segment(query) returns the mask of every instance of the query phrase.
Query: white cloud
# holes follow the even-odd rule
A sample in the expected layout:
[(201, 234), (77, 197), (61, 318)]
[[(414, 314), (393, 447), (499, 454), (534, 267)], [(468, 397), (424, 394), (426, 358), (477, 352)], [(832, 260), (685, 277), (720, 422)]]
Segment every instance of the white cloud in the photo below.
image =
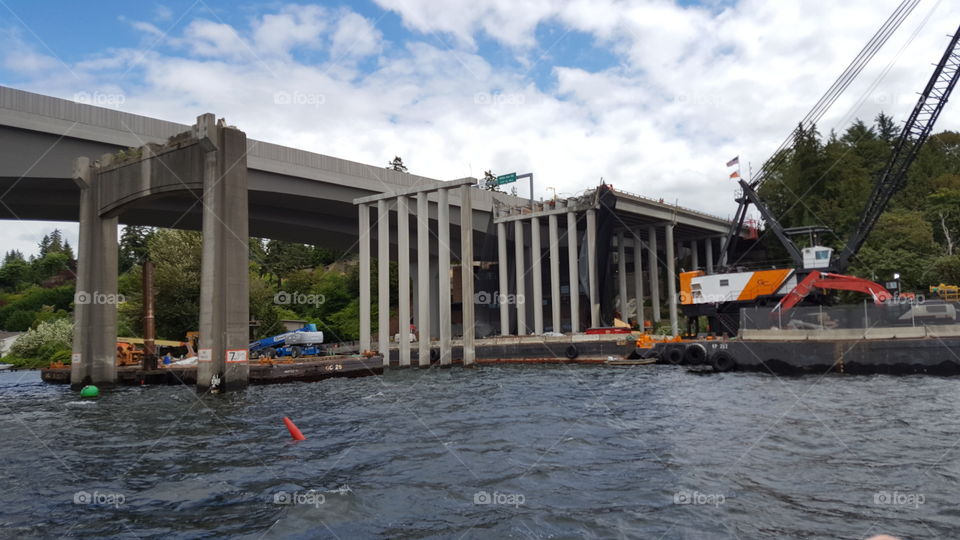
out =
[(337, 23), (337, 27), (332, 36), (331, 56), (337, 59), (351, 57), (363, 57), (372, 55), (380, 52), (382, 35), (369, 20), (353, 12), (346, 12)]
[[(92, 86), (118, 85), (126, 95), (123, 110), (188, 123), (207, 110), (223, 116), (253, 137), (380, 166), (399, 154), (414, 172), (443, 179), (482, 174), (482, 170), (535, 172), (539, 195), (546, 195), (548, 186), (569, 194), (595, 186), (601, 177), (621, 189), (724, 215), (732, 214), (735, 185), (728, 181), (725, 161), (737, 154), (756, 168), (782, 141), (896, 6), (897, 1), (746, 0), (724, 7), (681, 7), (666, 1), (573, 0), (564, 2), (452, 2), (439, 9), (433, 1), (379, 0), (402, 17), (405, 26), (430, 34), (406, 42), (386, 41), (370, 20), (348, 11), (328, 13), (321, 8), (286, 7), (254, 19), (247, 29), (195, 18), (171, 40), (179, 48), (154, 50), (127, 78), (113, 77), (141, 53), (119, 49), (73, 66), (83, 80), (37, 75), (21, 88), (66, 97)], [(479, 33), (494, 37), (534, 63), (550, 43), (535, 43), (536, 26), (548, 21), (587, 33), (618, 56), (617, 66), (594, 73), (555, 59), (556, 86), (536, 87), (526, 69), (494, 66), (472, 48)], [(902, 121), (911, 107), (960, 17), (960, 6), (944, 3), (856, 116), (870, 120), (883, 108)], [(842, 125), (854, 103), (868, 88), (930, 8), (923, 3), (820, 125), (822, 134)], [(954, 99), (936, 129), (960, 129), (960, 107)], [(372, 73), (360, 72), (349, 56), (379, 55)], [(289, 104), (277, 104), (277, 92), (305, 97)], [(316, 52), (320, 60), (303, 61), (299, 48)], [(456, 38), (438, 40), (432, 31)]]
[(253, 39), (257, 54), (278, 55), (287, 56), (293, 48), (300, 47), (316, 48), (320, 46), (320, 36), (327, 28), (326, 22), (330, 15), (323, 7), (310, 5), (302, 6), (286, 6), (278, 14), (269, 14), (262, 16), (260, 20), (254, 24)]

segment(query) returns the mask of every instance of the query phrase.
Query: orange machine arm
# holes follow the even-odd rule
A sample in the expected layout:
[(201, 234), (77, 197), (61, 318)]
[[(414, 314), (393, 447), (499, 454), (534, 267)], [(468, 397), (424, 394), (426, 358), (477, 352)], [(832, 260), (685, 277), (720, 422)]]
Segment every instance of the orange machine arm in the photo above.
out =
[(883, 286), (868, 280), (846, 275), (819, 272), (814, 270), (805, 278), (777, 304), (773, 311), (785, 312), (789, 310), (806, 297), (815, 288), (861, 292), (871, 295), (876, 304), (881, 304), (893, 297)]

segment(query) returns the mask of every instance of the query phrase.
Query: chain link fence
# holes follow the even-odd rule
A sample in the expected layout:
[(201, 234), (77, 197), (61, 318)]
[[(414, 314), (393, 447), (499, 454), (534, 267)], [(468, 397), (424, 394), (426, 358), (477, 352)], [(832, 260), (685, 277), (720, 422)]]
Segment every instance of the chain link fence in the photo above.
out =
[(759, 330), (806, 330), (817, 331), (840, 330), (863, 330), (885, 328), (924, 327), (932, 325), (943, 326), (955, 325), (960, 329), (958, 318), (958, 304), (939, 301), (911, 302), (893, 302), (876, 305), (869, 301), (859, 305), (825, 306), (811, 306), (795, 307), (785, 312), (772, 307), (748, 308), (741, 310), (741, 329), (746, 331)]

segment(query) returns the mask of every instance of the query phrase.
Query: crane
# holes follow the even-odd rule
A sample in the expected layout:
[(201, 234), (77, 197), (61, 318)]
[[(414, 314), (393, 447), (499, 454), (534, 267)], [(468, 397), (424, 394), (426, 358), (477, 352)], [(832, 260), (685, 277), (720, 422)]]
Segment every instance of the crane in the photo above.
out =
[[(800, 250), (757, 193), (764, 174), (752, 181), (738, 180), (743, 194), (737, 199), (739, 207), (734, 221), (722, 247), (719, 264), (721, 273), (709, 276), (700, 271), (681, 273), (682, 308), (687, 317), (708, 316), (716, 330), (735, 333), (739, 325), (738, 311), (743, 307), (776, 303), (776, 310), (787, 311), (817, 288), (868, 292), (876, 299), (890, 297), (886, 289), (868, 280), (843, 275), (871, 232), (893, 196), (904, 187), (909, 169), (927, 140), (960, 77), (960, 27), (958, 27), (897, 139), (887, 165), (878, 177), (857, 226), (840, 254), (835, 256), (832, 248), (816, 245)], [(739, 236), (749, 204), (756, 206), (764, 219), (767, 227), (783, 245), (793, 260), (793, 268), (748, 272), (733, 272), (729, 260), (733, 244)]]

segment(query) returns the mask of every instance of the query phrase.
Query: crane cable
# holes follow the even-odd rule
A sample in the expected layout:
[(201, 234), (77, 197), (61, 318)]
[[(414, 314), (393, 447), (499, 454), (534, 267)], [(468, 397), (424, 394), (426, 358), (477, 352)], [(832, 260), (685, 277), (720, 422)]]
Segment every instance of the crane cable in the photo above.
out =
[(801, 129), (808, 129), (816, 124), (849, 86), (859, 75), (866, 66), (918, 5), (921, 0), (903, 0), (899, 6), (867, 43), (846, 69), (800, 122), (799, 126), (792, 131), (767, 161), (766, 160), (752, 180), (755, 188), (759, 188), (768, 172), (778, 159), (782, 156), (782, 152), (794, 142), (795, 137)]

